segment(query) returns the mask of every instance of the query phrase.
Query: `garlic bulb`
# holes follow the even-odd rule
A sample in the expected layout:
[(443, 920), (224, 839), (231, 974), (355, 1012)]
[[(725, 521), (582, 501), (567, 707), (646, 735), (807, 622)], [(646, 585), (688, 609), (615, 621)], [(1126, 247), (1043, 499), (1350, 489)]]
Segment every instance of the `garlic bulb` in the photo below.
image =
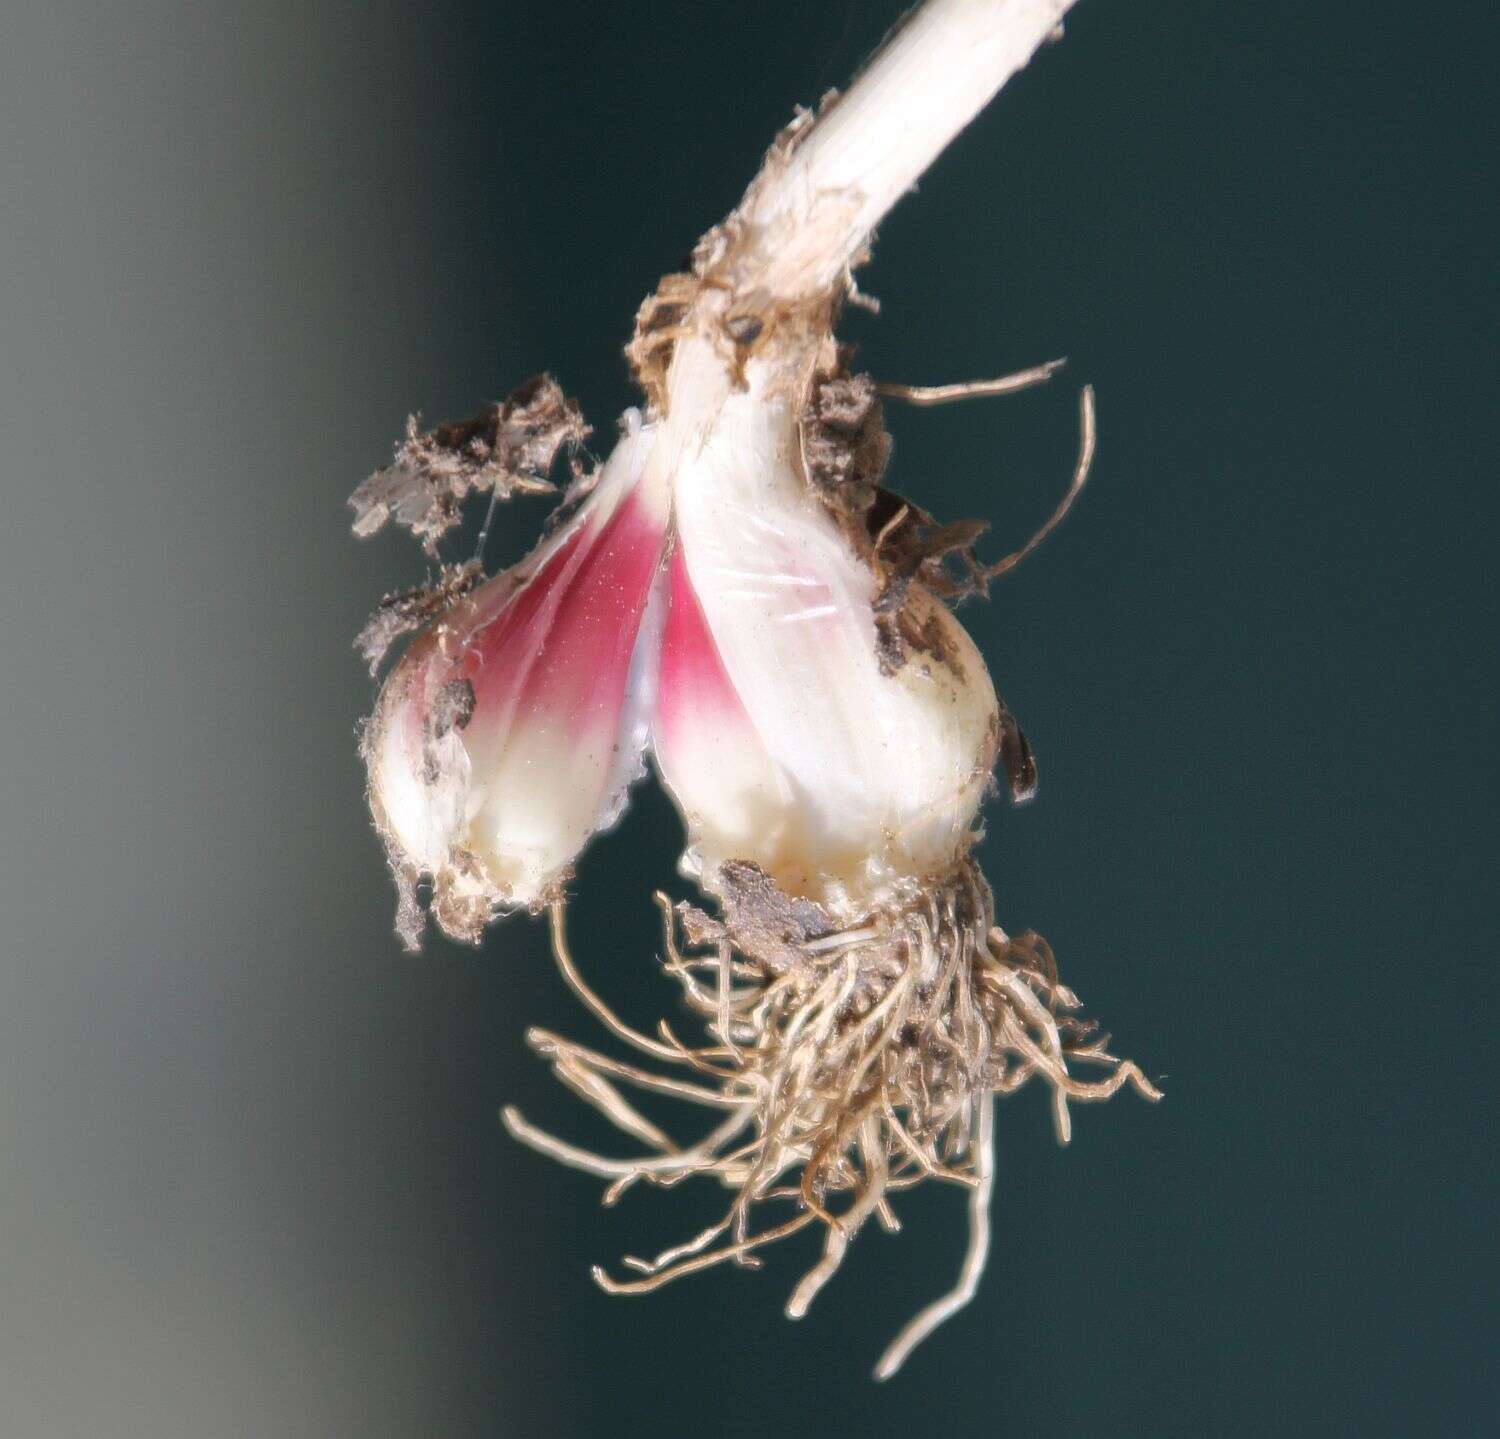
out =
[(653, 744), (661, 776), (683, 812), (695, 856), (708, 870), (725, 859), (753, 862), (789, 894), (810, 897), (851, 918), (877, 900), (893, 878), (946, 875), (967, 847), (976, 812), (994, 761), (999, 724), (995, 694), (982, 658), (948, 609), (916, 585), (906, 596), (928, 641), (924, 650), (891, 674), (881, 668), (873, 606), (879, 590), (876, 576), (799, 473), (797, 422), (787, 403), (746, 392), (727, 398), (712, 435), (675, 479), (673, 519), (677, 547), (672, 560)]
[(907, 597), (931, 643), (917, 661), (885, 674), (877, 656), (874, 576), (796, 470), (797, 424), (787, 405), (732, 396), (710, 437), (667, 485), (655, 428), (632, 422), (579, 514), (517, 567), (477, 588), (413, 643), (387, 680), (365, 741), (371, 797), (398, 866), (433, 876), (436, 915), (450, 934), (473, 939), (495, 909), (533, 905), (550, 893), (592, 834), (614, 822), (640, 766), (649, 721), (657, 765), (688, 824), (692, 865), (753, 862), (785, 889), (853, 914), (893, 879), (950, 871), (965, 847), (995, 755), (997, 704), (982, 658), (950, 612), (918, 586)]
[[(474, 941), (498, 910), (550, 905), (555, 952), (566, 979), (609, 1028), (650, 1057), (690, 1067), (688, 1083), (615, 1063), (548, 1033), (531, 1037), (566, 1082), (655, 1155), (619, 1162), (566, 1145), (507, 1110), (510, 1131), (535, 1148), (625, 1186), (643, 1177), (712, 1176), (738, 1193), (725, 1220), (621, 1280), (595, 1272), (610, 1293), (641, 1292), (821, 1219), (827, 1226), (824, 1255), (792, 1293), (786, 1312), (799, 1318), (842, 1262), (850, 1240), (898, 1188), (937, 1173), (972, 1185), (970, 1254), (959, 1287), (920, 1313), (895, 1340), (876, 1371), (888, 1376), (922, 1337), (971, 1295), (987, 1248), (993, 1098), (1040, 1074), (1052, 1088), (1058, 1138), (1069, 1137), (1068, 1100), (1105, 1097), (1127, 1081), (1149, 1098), (1157, 1093), (1136, 1066), (1114, 1059), (1080, 1020), (1040, 938), (1009, 939), (995, 924), (991, 892), (970, 857), (978, 808), (998, 754), (1018, 795), (1035, 780), (1028, 749), (971, 640), (931, 586), (962, 587), (943, 566), (956, 549), (983, 576), (967, 545), (975, 526), (940, 527), (886, 494), (889, 517), (870, 533), (887, 445), (872, 387), (851, 379), (815, 329), (791, 323), (737, 375), (721, 363), (713, 288), (704, 286), (700, 330), (676, 347), (653, 422), (628, 417), (623, 436), (578, 511), (520, 565), (466, 593), (439, 588), (413, 602), (439, 611), (390, 673), (364, 739), (372, 806), (403, 888), (399, 928), (414, 946), (421, 930), (413, 883), (430, 874), (435, 918), (448, 934)], [(684, 867), (719, 905), (720, 918), (686, 904), (667, 911), (664, 945), (688, 1006), (706, 1021), (710, 1044), (693, 1049), (635, 1034), (605, 1009), (577, 975), (563, 933), (561, 885), (589, 837), (618, 818), (647, 746), (688, 830)], [(682, 1149), (620, 1097), (620, 1077), (727, 1109), (725, 1122), (697, 1144)], [(413, 459), (396, 482), (377, 475), (370, 492), (428, 530), (451, 516), (419, 492), (426, 471)], [(799, 1216), (751, 1235), (751, 1206), (798, 1193)], [(442, 453), (441, 494), (472, 483), (462, 461)], [(1086, 390), (1083, 453), (1069, 496), (1077, 492), (1093, 441)], [(1077, 1079), (1069, 1062), (1106, 1065), (1105, 1079)], [(553, 420), (576, 412), (543, 386)], [(835, 1192), (852, 1196), (837, 1219), (826, 1206)], [(405, 454), (425, 454), (429, 437), (408, 436)], [(497, 427), (485, 457), (514, 437)], [(500, 414), (541, 412), (509, 401)]]
[[(873, 381), (850, 373), (832, 329), (874, 225), (992, 93), (1056, 28), (1072, 0), (925, 0), (842, 98), (800, 115), (775, 143), (737, 210), (698, 243), (690, 274), (667, 276), (641, 309), (627, 354), (646, 399), (573, 515), (516, 568), (471, 588), (478, 565), (445, 567), (436, 586), (387, 598), (359, 645), (374, 663), (394, 634), (420, 630), (386, 680), (364, 738), (370, 800), (402, 892), (397, 928), (414, 948), (422, 928), (414, 885), (430, 876), (434, 917), (448, 934), (473, 941), (502, 909), (546, 906), (562, 977), (610, 1033), (668, 1072), (619, 1061), (547, 1031), (527, 1035), (561, 1080), (646, 1152), (615, 1158), (557, 1139), (508, 1108), (504, 1123), (522, 1143), (608, 1181), (607, 1203), (632, 1185), (707, 1177), (734, 1194), (727, 1213), (692, 1239), (596, 1281), (610, 1293), (643, 1293), (816, 1224), (825, 1248), (786, 1303), (800, 1318), (871, 1219), (895, 1231), (894, 1196), (933, 1177), (968, 1190), (970, 1243), (958, 1283), (902, 1329), (875, 1369), (881, 1379), (974, 1294), (987, 1255), (994, 1101), (1035, 1079), (1049, 1089), (1058, 1140), (1069, 1138), (1069, 1101), (1105, 1098), (1125, 1084), (1159, 1098), (1140, 1068), (1111, 1054), (1036, 934), (1006, 935), (972, 854), (977, 814), (998, 757), (1015, 800), (1035, 787), (1030, 749), (948, 601), (983, 591), (1057, 525), (1086, 475), (1094, 441), (1090, 390), (1083, 391), (1081, 454), (1065, 501), (1026, 547), (989, 566), (975, 556), (976, 521), (944, 526), (882, 487), (889, 446)], [(709, 908), (661, 897), (665, 967), (701, 1037), (686, 1043), (665, 1020), (653, 1035), (627, 1027), (583, 981), (567, 945), (562, 887), (589, 837), (616, 820), (648, 748), (688, 832), (684, 863)], [(587, 432), (576, 406), (544, 375), (471, 421), (408, 437), (354, 496), (361, 535), (394, 518), (434, 549), (473, 492), (534, 493)], [(622, 1085), (696, 1102), (719, 1118), (696, 1142), (680, 1143), (624, 1096)], [(979, 386), (885, 392), (919, 402), (1020, 389), (1051, 376), (1055, 363)]]

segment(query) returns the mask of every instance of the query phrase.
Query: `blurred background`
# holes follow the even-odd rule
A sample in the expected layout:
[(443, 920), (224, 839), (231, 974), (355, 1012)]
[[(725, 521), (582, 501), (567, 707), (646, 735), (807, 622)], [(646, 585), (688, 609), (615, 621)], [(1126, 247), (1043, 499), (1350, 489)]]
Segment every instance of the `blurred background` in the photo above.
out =
[[(521, 1044), (529, 1022), (596, 1038), (551, 968), (538, 923), (508, 922), (475, 953), (435, 938), (413, 959), (391, 937), (393, 897), (364, 808), (354, 729), (373, 692), (349, 641), (380, 593), (422, 576), (415, 546), (349, 538), (346, 493), (387, 455), (408, 411), (463, 416), (545, 366), (580, 398), (602, 444), (632, 393), (620, 351), (639, 299), (733, 203), (789, 108), (844, 80), (901, 11), (887, 0), (603, 6), (260, 0), (19, 0), (0, 21), (0, 1435), (51, 1436), (1346, 1434), (1495, 1433), (1495, 1108), (1488, 1047), (1497, 996), (1494, 121), (1489, 7), (1272, 3), (1082, 0), (1066, 35), (1003, 95), (888, 221), (862, 282), (885, 308), (846, 327), (878, 377), (936, 383), (1071, 356), (1062, 383), (1006, 401), (892, 415), (895, 486), (944, 516), (993, 516), (992, 554), (1017, 545), (1052, 508), (1073, 458), (1076, 385), (1098, 386), (1102, 443), (1093, 482), (1061, 533), (966, 618), (1040, 755), (1041, 797), (1026, 810), (993, 809), (982, 854), (1008, 928), (1040, 928), (1088, 1004), (1169, 1093), (1080, 1111), (1072, 1148), (1057, 1150), (1040, 1094), (1002, 1106), (995, 1253), (979, 1299), (883, 1387), (866, 1378), (884, 1340), (955, 1272), (964, 1226), (951, 1194), (913, 1195), (899, 1239), (871, 1232), (800, 1326), (780, 1315), (809, 1247), (631, 1301), (599, 1295), (587, 1267), (697, 1230), (718, 1194), (636, 1194), (606, 1213), (594, 1183), (516, 1147), (497, 1123), (502, 1102), (585, 1141), (598, 1132)], [(582, 964), (623, 1012), (644, 1020), (672, 1001), (655, 965), (654, 886), (675, 891), (676, 819), (651, 787), (580, 866), (571, 925)], [(535, 502), (502, 512), (493, 560), (520, 555), (545, 513)]]

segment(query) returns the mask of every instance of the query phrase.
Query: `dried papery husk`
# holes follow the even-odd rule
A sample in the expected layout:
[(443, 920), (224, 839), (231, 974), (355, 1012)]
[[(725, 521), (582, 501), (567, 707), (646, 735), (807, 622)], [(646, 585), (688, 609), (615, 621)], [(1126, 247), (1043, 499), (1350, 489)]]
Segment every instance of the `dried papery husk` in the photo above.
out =
[(560, 453), (576, 454), (590, 433), (575, 402), (567, 397), (552, 377), (542, 373), (527, 380), (504, 401), (489, 406), (466, 420), (441, 424), (428, 431), (420, 431), (416, 415), (408, 418), (405, 435), (396, 447), (392, 463), (369, 476), (349, 499), (355, 513), (354, 534), (367, 538), (391, 521), (409, 530), (434, 557), (438, 540), (461, 521), (463, 501), (470, 493), (489, 492), (498, 500), (517, 494), (547, 494), (554, 489), (547, 476)]
[[(1070, 1138), (1069, 1102), (1106, 1099), (1127, 1083), (1151, 1100), (1160, 1094), (1134, 1063), (1117, 1058), (1057, 974), (1051, 951), (1037, 934), (1007, 935), (995, 925), (990, 890), (967, 858), (948, 875), (908, 882), (855, 925), (839, 925), (823, 907), (782, 893), (755, 866), (723, 867), (717, 877), (722, 897), (719, 916), (662, 898), (666, 970), (705, 1037), (688, 1044), (664, 1020), (654, 1037), (623, 1024), (583, 980), (568, 950), (561, 903), (551, 910), (554, 951), (565, 979), (596, 1018), (655, 1068), (620, 1061), (546, 1031), (527, 1036), (561, 1079), (646, 1150), (636, 1158), (608, 1158), (552, 1137), (509, 1108), (504, 1117), (513, 1136), (555, 1159), (607, 1180), (606, 1205), (640, 1182), (666, 1187), (696, 1176), (714, 1180), (734, 1194), (727, 1212), (698, 1234), (650, 1259), (625, 1258), (631, 1279), (593, 1271), (610, 1294), (641, 1294), (725, 1260), (754, 1265), (758, 1249), (808, 1227), (822, 1227), (825, 1251), (787, 1300), (788, 1317), (800, 1317), (843, 1260), (850, 1242), (872, 1218), (895, 1230), (894, 1196), (927, 1180), (959, 1186), (970, 1193), (971, 1252), (958, 1288), (919, 1314), (893, 1343), (876, 1372), (886, 1378), (921, 1337), (972, 1294), (983, 1259), (992, 1171), (991, 1102), (1037, 1079), (1050, 1088), (1057, 1139)], [(625, 1098), (621, 1085), (707, 1107), (719, 1117), (697, 1141), (679, 1143)], [(1078, 1065), (1102, 1070), (1099, 1077), (1079, 1077)]]

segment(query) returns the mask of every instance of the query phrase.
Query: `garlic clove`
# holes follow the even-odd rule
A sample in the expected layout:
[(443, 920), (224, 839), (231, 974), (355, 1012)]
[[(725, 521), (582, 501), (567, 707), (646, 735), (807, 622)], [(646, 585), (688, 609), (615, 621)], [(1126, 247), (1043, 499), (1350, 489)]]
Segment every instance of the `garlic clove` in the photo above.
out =
[(659, 679), (652, 729), (652, 746), (661, 778), (683, 812), (691, 843), (683, 867), (700, 876), (727, 860), (752, 857), (766, 869), (785, 875), (796, 871), (811, 850), (792, 776), (771, 757), (726, 672), (678, 547), (669, 561), (664, 609)]
[(729, 705), (710, 706), (691, 692), (709, 665), (663, 664), (654, 744), (662, 776), (689, 821), (690, 840), (704, 859), (735, 858), (757, 863), (787, 891), (857, 908), (898, 876), (918, 878), (950, 869), (966, 847), (996, 752), (999, 708), (979, 651), (945, 606), (914, 584), (908, 602), (920, 645), (894, 674), (882, 671), (873, 606), (878, 594), (877, 578), (806, 483), (797, 464), (797, 424), (786, 403), (744, 393), (729, 397), (698, 451), (676, 471), (673, 509), (681, 562), (674, 561), (665, 643), (694, 653), (693, 627), (702, 624), (726, 686), (739, 704), (734, 739), (724, 733)]
[(669, 490), (647, 474), (650, 433), (634, 424), (628, 428), (579, 513), (521, 564), (478, 587), (411, 645), (386, 681), (364, 743), (372, 803), (399, 873), (433, 876), (435, 916), (455, 936), (474, 940), (495, 909), (538, 904), (554, 890), (591, 835), (619, 818), (630, 782), (640, 774), (655, 677), (658, 626), (651, 602), (669, 520)]

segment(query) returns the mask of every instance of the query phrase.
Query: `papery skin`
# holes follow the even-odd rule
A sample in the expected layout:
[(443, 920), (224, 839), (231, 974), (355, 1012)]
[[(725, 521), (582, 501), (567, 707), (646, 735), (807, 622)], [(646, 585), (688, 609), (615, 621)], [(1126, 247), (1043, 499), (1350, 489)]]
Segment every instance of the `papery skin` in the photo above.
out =
[(386, 681), (364, 741), (372, 804), (397, 866), (433, 875), (443, 927), (473, 939), (495, 908), (534, 905), (549, 897), (591, 835), (619, 817), (630, 781), (641, 773), (657, 647), (650, 602), (667, 535), (670, 495), (666, 486), (646, 473), (652, 435), (634, 416), (579, 513), (519, 565), (479, 587), (411, 645)]
[(731, 859), (755, 862), (786, 891), (852, 914), (878, 900), (895, 879), (944, 875), (966, 851), (995, 756), (999, 708), (982, 656), (945, 607), (914, 585), (910, 600), (931, 640), (893, 675), (881, 670), (873, 609), (878, 579), (801, 477), (797, 459), (798, 427), (789, 405), (779, 399), (743, 393), (726, 398), (711, 432), (673, 475), (675, 536), (653, 736), (657, 765), (688, 826), (692, 852), (708, 884), (715, 864)]

